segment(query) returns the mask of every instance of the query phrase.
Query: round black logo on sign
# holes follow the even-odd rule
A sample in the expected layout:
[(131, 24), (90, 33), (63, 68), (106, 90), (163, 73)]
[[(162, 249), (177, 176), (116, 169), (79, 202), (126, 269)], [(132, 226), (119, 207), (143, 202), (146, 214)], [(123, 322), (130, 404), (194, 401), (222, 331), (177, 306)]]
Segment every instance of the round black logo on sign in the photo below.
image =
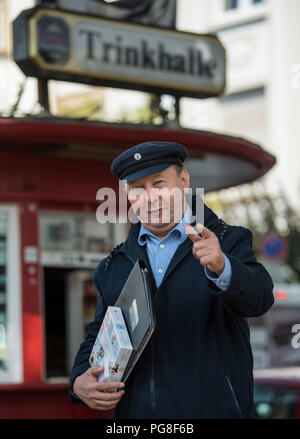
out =
[(56, 17), (44, 15), (38, 23), (38, 45), (39, 53), (46, 63), (53, 64), (63, 65), (69, 60), (70, 52), (70, 38), (69, 27), (63, 19)]

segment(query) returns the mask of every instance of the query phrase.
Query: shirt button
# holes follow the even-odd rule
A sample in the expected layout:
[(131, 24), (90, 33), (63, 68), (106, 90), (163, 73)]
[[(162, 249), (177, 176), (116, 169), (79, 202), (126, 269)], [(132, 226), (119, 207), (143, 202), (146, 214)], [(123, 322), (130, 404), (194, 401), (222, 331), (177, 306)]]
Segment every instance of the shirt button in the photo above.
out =
[(158, 272), (161, 273), (164, 271), (162, 269), (158, 269)]
[(224, 281), (221, 281), (220, 284), (222, 286), (225, 284)]
[(164, 244), (160, 244), (160, 248), (164, 248), (166, 246)]

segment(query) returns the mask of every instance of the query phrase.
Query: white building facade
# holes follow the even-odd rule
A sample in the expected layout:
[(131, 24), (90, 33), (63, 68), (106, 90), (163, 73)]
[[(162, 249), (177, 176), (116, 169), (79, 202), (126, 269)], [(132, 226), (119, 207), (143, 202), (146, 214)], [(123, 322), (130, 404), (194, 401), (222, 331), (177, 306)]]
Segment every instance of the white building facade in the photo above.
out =
[(190, 1), (178, 0), (177, 21), (177, 29), (200, 33), (216, 33), (226, 48), (227, 56), (227, 85), (224, 95), (218, 98), (202, 100), (183, 99), (182, 108), (182, 125), (194, 128), (206, 129), (247, 138), (260, 144), (263, 148), (276, 156), (278, 164), (263, 178), (266, 189), (270, 193), (283, 192), (294, 208), (299, 210), (300, 188), (300, 175), (297, 164), (300, 157), (299, 146), (300, 84), (300, 30), (298, 22), (300, 14), (300, 2), (296, 0), (188, 0)]

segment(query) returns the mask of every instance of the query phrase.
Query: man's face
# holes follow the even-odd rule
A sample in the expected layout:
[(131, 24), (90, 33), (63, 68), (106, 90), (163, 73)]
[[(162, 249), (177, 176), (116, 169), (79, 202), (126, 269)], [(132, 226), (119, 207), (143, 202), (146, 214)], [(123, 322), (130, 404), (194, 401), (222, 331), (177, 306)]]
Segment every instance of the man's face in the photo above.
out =
[(139, 219), (148, 229), (158, 236), (165, 236), (181, 219), (184, 213), (184, 196), (185, 190), (189, 188), (189, 175), (186, 169), (183, 169), (178, 176), (175, 166), (171, 166), (166, 169), (134, 181), (127, 183), (127, 195), (132, 208)]

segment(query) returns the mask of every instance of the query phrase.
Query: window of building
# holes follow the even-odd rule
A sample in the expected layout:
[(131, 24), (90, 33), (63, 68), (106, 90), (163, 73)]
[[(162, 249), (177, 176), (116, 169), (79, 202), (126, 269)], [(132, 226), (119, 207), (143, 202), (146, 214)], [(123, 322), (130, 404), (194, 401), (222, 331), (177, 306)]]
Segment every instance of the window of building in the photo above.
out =
[(238, 5), (239, 1), (237, 0), (225, 0), (225, 9), (226, 11), (236, 9), (238, 8), (239, 4)]
[(238, 9), (245, 10), (252, 6), (253, 5), (257, 4), (261, 4), (265, 1), (263, 0), (223, 0), (224, 7), (225, 11), (233, 11)]
[(18, 212), (16, 207), (0, 205), (0, 383), (20, 382), (21, 378), (22, 363), (21, 348), (21, 322), (19, 270), (20, 258), (19, 254), (18, 219)]
[(266, 1), (262, 0), (210, 0), (207, 4), (207, 19), (206, 30), (209, 32), (215, 32), (219, 30), (232, 28), (240, 26), (243, 24), (254, 22), (265, 18), (268, 12), (268, 5)]

